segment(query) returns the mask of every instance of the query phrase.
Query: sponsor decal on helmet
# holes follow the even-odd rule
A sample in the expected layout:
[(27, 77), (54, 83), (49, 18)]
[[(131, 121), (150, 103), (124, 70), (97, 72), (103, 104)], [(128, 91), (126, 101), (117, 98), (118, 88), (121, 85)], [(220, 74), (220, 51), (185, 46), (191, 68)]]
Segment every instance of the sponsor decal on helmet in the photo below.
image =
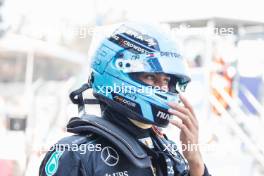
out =
[[(113, 92), (112, 93), (113, 100), (121, 104), (134, 111), (140, 114), (142, 114), (141, 109), (139, 104), (122, 96), (117, 94)], [(136, 99), (135, 95), (133, 98)], [(132, 94), (129, 95), (132, 96)]]
[(121, 26), (119, 30), (116, 33), (122, 34), (121, 33), (126, 36), (133, 40), (138, 41), (136, 42), (142, 43), (147, 46), (153, 49), (159, 50), (159, 48), (158, 43), (156, 39), (148, 35), (142, 33), (132, 28), (128, 27), (124, 25), (122, 26)]
[(161, 56), (171, 57), (178, 58), (182, 58), (180, 54), (173, 52), (169, 52), (165, 51), (167, 52), (163, 51), (163, 53), (161, 50), (160, 55)]
[(138, 44), (135, 42), (131, 40), (127, 39), (122, 36), (118, 34), (112, 36), (108, 39), (112, 42), (122, 47), (123, 48), (130, 49), (130, 51), (134, 53), (138, 53), (142, 54), (144, 53), (148, 53), (152, 51), (153, 51), (153, 49), (146, 47), (145, 47), (142, 45)]
[(153, 104), (151, 104), (152, 111), (154, 118), (155, 122), (164, 126), (168, 125), (169, 121), (171, 115), (168, 113), (166, 109), (160, 107)]
[(165, 119), (166, 120), (170, 118), (170, 114), (166, 113), (162, 111), (158, 111), (157, 116), (158, 118)]
[(124, 98), (125, 97), (121, 97), (120, 95), (114, 95), (113, 98), (114, 100), (120, 103), (129, 107), (131, 107), (135, 108), (136, 107), (136, 103)]

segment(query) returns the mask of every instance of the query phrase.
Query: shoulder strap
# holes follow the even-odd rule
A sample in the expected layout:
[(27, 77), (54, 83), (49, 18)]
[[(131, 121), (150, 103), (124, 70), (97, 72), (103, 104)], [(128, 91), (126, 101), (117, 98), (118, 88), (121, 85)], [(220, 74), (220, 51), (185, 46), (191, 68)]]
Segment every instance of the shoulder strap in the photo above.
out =
[(97, 134), (107, 139), (111, 142), (124, 153), (129, 160), (135, 165), (141, 168), (146, 168), (151, 167), (151, 161), (149, 157), (145, 151), (140, 145), (136, 139), (135, 139), (129, 134), (124, 130), (118, 127), (112, 123), (100, 117), (85, 114), (80, 118), (76, 117), (72, 118), (67, 126), (67, 131), (70, 132), (74, 133), (81, 134), (85, 133), (86, 134), (90, 132)]

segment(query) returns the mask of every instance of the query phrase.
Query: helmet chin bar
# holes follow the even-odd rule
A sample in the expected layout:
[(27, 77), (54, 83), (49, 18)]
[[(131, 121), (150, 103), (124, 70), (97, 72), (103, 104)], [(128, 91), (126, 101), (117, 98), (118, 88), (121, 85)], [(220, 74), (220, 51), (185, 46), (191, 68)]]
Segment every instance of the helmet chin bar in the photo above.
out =
[(160, 127), (164, 127), (165, 129), (169, 123), (169, 119), (171, 119), (165, 116), (170, 116), (170, 114), (168, 114), (167, 110), (162, 108), (155, 105), (153, 105), (153, 115), (154, 113), (156, 117), (153, 122), (145, 118), (137, 112), (127, 107), (120, 103), (109, 99), (105, 97), (98, 93), (94, 93), (94, 96), (99, 100), (105, 103), (110, 107), (114, 109), (123, 115), (123, 116), (128, 117), (131, 119), (141, 122), (145, 124), (149, 124), (154, 125)]

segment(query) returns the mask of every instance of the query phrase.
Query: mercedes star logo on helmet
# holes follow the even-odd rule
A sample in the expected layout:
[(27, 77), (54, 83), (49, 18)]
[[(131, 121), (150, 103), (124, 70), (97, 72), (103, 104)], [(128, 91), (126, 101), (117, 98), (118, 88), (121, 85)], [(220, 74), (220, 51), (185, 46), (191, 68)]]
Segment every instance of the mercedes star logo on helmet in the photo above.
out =
[(107, 146), (103, 148), (101, 152), (101, 158), (103, 162), (109, 166), (114, 166), (118, 163), (119, 159), (119, 156), (116, 150), (113, 148), (109, 146)]

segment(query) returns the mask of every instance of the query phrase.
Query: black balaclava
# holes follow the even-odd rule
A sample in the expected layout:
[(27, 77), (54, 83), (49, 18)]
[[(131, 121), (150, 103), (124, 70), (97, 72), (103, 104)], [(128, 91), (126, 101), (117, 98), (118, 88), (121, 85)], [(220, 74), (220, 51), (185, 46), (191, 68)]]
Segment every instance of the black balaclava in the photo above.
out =
[(151, 129), (143, 129), (139, 127), (132, 123), (129, 119), (119, 112), (115, 111), (114, 109), (110, 107), (105, 104), (100, 104), (103, 118), (104, 118), (113, 123), (117, 125), (130, 133), (130, 134), (139, 139), (140, 138), (149, 137)]

